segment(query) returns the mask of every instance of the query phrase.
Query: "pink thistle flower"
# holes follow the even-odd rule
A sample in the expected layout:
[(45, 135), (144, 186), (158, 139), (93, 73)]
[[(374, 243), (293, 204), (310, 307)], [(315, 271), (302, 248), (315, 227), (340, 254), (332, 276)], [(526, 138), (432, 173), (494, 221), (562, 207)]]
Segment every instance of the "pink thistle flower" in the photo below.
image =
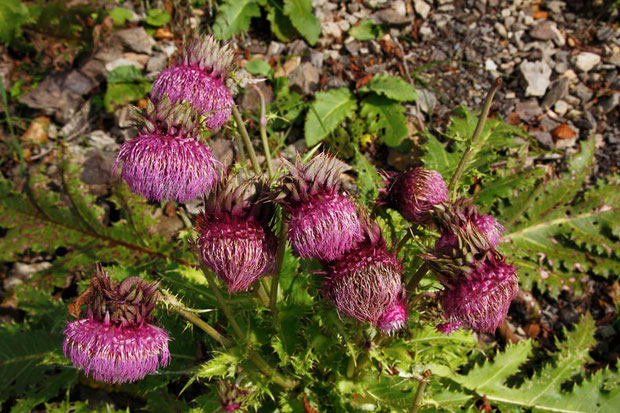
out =
[(393, 254), (388, 252), (379, 227), (375, 224), (368, 224), (366, 231), (366, 240), (338, 260), (327, 264), (324, 292), (329, 301), (341, 312), (361, 322), (368, 321), (376, 327), (388, 332), (392, 332), (403, 326), (407, 316), (406, 307), (400, 300), (404, 291), (401, 279), (403, 270), (401, 262)]
[(420, 167), (417, 167), (407, 172), (401, 173), (385, 173), (385, 187), (381, 189), (381, 194), (378, 200), (378, 204), (384, 204), (397, 210), (409, 221), (416, 224), (422, 223), (427, 221), (431, 210), (434, 206), (448, 200), (448, 191), (445, 183), (440, 173)]
[(448, 323), (438, 326), (440, 331), (451, 332), (462, 326), (468, 327), (475, 331), (493, 333), (497, 327), (506, 317), (512, 300), (516, 295), (519, 289), (516, 269), (513, 265), (506, 263), (502, 257), (489, 254), (483, 259), (482, 263), (477, 265), (474, 270), (455, 277), (440, 278), (444, 289), (440, 296), (444, 316)]
[(275, 263), (277, 244), (275, 236), (268, 225), (274, 213), (274, 204), (265, 202), (269, 189), (262, 181), (252, 180), (236, 186), (232, 178), (218, 186), (211, 194), (205, 204), (205, 211), (197, 218), (198, 244), (202, 261), (227, 283), (230, 292), (246, 291), (253, 282), (270, 271)]
[(442, 234), (435, 244), (435, 250), (441, 252), (449, 254), (454, 249), (462, 248), (464, 244), (469, 244), (472, 250), (479, 251), (492, 249), (498, 246), (501, 240), (504, 229), (491, 215), (479, 215), (474, 205), (466, 205), (464, 201), (457, 201), (455, 204), (450, 206), (449, 210), (439, 212), (440, 220), (439, 224), (442, 229)]
[(90, 287), (69, 306), (73, 314), (79, 316), (81, 304), (88, 304), (88, 316), (69, 323), (64, 331), (65, 337), (63, 344), (64, 355), (72, 361), (74, 366), (84, 370), (85, 374), (97, 380), (112, 383), (121, 383), (137, 381), (169, 364), (170, 358), (168, 347), (169, 336), (166, 331), (151, 324), (156, 300), (157, 283), (147, 283), (138, 277), (131, 277), (119, 283), (110, 280), (106, 272), (99, 267)]
[(407, 304), (403, 300), (399, 299), (394, 303), (388, 307), (381, 317), (377, 320), (377, 327), (386, 334), (391, 334), (403, 328), (406, 324), (408, 317), (408, 311)]
[(151, 97), (158, 101), (161, 96), (168, 96), (173, 103), (188, 102), (202, 115), (206, 117), (205, 122), (208, 129), (215, 130), (228, 123), (234, 102), (226, 83), (235, 53), (226, 46), (220, 47), (219, 42), (211, 36), (204, 36), (200, 38), (192, 40), (185, 46), (175, 64), (161, 72), (152, 86)]
[(321, 153), (304, 165), (299, 157), (294, 165), (286, 162), (290, 173), (283, 178), (283, 198), (280, 202), (289, 214), (289, 225), (288, 234), (290, 242), (299, 256), (305, 258), (315, 258), (324, 262), (336, 260), (340, 258), (364, 239), (355, 203), (350, 196), (340, 189), (341, 183), (340, 176), (347, 165), (334, 158)]
[(148, 112), (142, 129), (138, 136), (122, 145), (114, 165), (113, 174), (121, 161), (123, 165), (121, 176), (127, 183), (131, 191), (152, 200), (159, 201), (177, 200), (179, 202), (187, 202), (211, 190), (219, 180), (222, 168), (221, 163), (214, 158), (208, 146), (200, 141), (198, 115), (187, 105), (172, 106), (167, 97), (156, 104), (149, 102)]

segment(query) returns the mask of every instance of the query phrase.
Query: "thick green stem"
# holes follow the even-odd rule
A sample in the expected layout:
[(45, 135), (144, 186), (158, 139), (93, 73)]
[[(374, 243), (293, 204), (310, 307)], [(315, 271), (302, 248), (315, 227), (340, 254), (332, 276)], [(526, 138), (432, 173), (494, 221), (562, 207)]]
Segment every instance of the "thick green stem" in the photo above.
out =
[(248, 133), (242, 118), (241, 114), (235, 105), (232, 108), (232, 112), (236, 122), (238, 130), (242, 138), (246, 149), (250, 158), (254, 172), (259, 176), (262, 172), (260, 166), (257, 159), (256, 154), (253, 147)]
[(423, 377), (419, 381), (418, 388), (417, 388), (413, 404), (408, 413), (418, 413), (421, 408), (424, 396), (426, 386), (429, 380), (431, 373), (430, 369), (424, 372)]
[(263, 93), (261, 91), (257, 86), (254, 86), (255, 91), (258, 93), (260, 100), (260, 116), (259, 123), (261, 139), (266, 160), (267, 167), (269, 179), (273, 179), (274, 173), (270, 150), (269, 147), (266, 129), (267, 124), (266, 111), (266, 105)]
[(418, 269), (406, 286), (407, 299), (409, 299), (416, 289), (422, 279), (426, 274), (429, 268), (427, 264), (423, 263)]
[[(236, 320), (227, 302), (222, 295), (215, 282), (215, 278), (210, 270), (201, 264), (201, 268), (207, 279), (209, 285), (224, 314), (232, 328), (235, 335), (242, 342), (247, 343), (245, 335)], [(285, 377), (278, 372), (259, 354), (248, 346), (248, 357), (259, 370), (266, 376), (272, 379), (278, 385), (288, 390), (292, 389), (297, 386), (297, 381)]]
[(235, 143), (241, 159), (241, 166), (246, 176), (249, 176), (249, 170), (247, 164), (244, 148), (243, 150), (243, 143), (239, 134), (235, 133)]
[(268, 294), (265, 287), (262, 282), (262, 280), (255, 284), (256, 286), (255, 292), (259, 299), (265, 307), (269, 307), (270, 303), (269, 295)]
[(196, 314), (174, 305), (170, 306), (170, 308), (177, 313), (183, 317), (187, 320), (201, 329), (206, 333), (225, 347), (233, 347), (233, 342), (221, 334), (211, 326), (205, 322), (199, 317)]
[(270, 299), (269, 306), (273, 314), (276, 314), (277, 310), (276, 306), (279, 286), (279, 279), (286, 247), (288, 231), (288, 225), (286, 222), (286, 218), (283, 216), (281, 224), (276, 257), (276, 262), (272, 278), (270, 292)]
[(472, 154), (472, 150), (478, 142), (483, 130), (495, 94), (502, 84), (501, 78), (496, 78), (486, 97), (482, 111), (473, 135), (465, 151), (449, 184), (448, 190), (451, 194), (454, 190), (452, 197), (455, 198), (457, 185), (469, 161)]

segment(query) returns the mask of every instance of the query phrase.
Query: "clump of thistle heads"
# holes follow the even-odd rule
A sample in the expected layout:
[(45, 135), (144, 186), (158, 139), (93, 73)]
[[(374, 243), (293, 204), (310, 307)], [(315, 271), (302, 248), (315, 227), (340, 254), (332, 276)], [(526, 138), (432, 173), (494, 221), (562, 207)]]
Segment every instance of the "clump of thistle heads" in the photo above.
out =
[[(360, 322), (368, 322), (381, 331), (391, 334), (406, 326), (408, 315), (407, 293), (403, 284), (403, 267), (394, 250), (390, 251), (379, 227), (343, 188), (342, 175), (349, 166), (330, 156), (321, 153), (305, 163), (298, 156), (294, 162), (281, 161), (286, 171), (277, 182), (268, 183), (259, 177), (238, 181), (237, 177), (226, 175), (223, 165), (214, 157), (201, 135), (204, 129), (216, 130), (228, 122), (234, 102), (226, 85), (234, 55), (227, 46), (222, 47), (210, 36), (189, 42), (174, 64), (160, 74), (155, 82), (138, 135), (121, 146), (114, 170), (122, 163), (121, 176), (132, 191), (152, 200), (185, 202), (204, 196), (204, 210), (196, 219), (196, 245), (200, 260), (227, 284), (230, 293), (247, 291), (254, 282), (275, 270), (278, 244), (272, 228), (278, 215), (288, 224), (286, 235), (295, 253), (301, 257), (320, 261), (324, 272), (323, 294), (340, 312)], [(445, 321), (437, 329), (447, 333), (463, 328), (492, 333), (506, 316), (511, 301), (519, 290), (516, 270), (496, 249), (504, 230), (492, 216), (478, 214), (476, 208), (465, 201), (450, 203), (446, 183), (438, 172), (419, 167), (403, 173), (384, 173), (384, 184), (376, 205), (395, 209), (414, 225), (434, 225), (442, 232), (434, 248), (422, 255), (443, 286), (440, 296)], [(133, 276), (120, 283), (114, 281), (99, 267), (89, 287), (69, 308), (78, 318), (83, 304), (87, 305), (87, 317), (68, 323), (65, 330), (64, 353), (76, 366), (95, 379), (115, 383), (136, 381), (170, 363), (167, 331), (152, 324), (158, 286)], [(235, 411), (241, 408), (247, 392), (237, 385), (221, 382), (220, 389), (224, 411)]]
[(119, 283), (111, 280), (103, 269), (99, 267), (88, 288), (70, 307), (74, 315), (79, 318), (82, 304), (87, 306), (86, 316), (75, 321), (69, 322), (64, 331), (65, 339), (63, 345), (64, 353), (73, 363), (75, 367), (83, 369), (85, 374), (97, 380), (112, 383), (121, 383), (137, 381), (169, 363), (170, 355), (168, 348), (169, 335), (166, 331), (152, 324), (154, 310), (157, 298), (157, 283), (148, 283), (138, 277), (130, 277)]

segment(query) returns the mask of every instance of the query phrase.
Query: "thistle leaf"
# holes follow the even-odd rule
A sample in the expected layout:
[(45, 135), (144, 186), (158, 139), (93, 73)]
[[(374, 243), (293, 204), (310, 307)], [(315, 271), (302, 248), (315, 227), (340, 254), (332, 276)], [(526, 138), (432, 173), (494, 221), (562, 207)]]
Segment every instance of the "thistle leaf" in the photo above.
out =
[(417, 100), (417, 94), (413, 86), (412, 86), (402, 78), (389, 75), (379, 75), (372, 78), (368, 84), (360, 89), (361, 93), (374, 92), (393, 100), (404, 102), (413, 101)]
[(399, 146), (403, 139), (408, 136), (407, 120), (403, 113), (405, 109), (401, 104), (382, 96), (373, 93), (364, 99), (361, 104), (361, 110), (360, 115), (367, 118), (369, 131), (378, 134), (379, 139), (387, 145), (393, 147)]
[(305, 123), (305, 139), (308, 146), (313, 146), (321, 141), (346, 119), (352, 117), (357, 107), (357, 104), (351, 92), (346, 88), (339, 88), (323, 92), (318, 92), (314, 101), (310, 106)]
[(250, 26), (251, 18), (260, 16), (260, 11), (258, 3), (254, 0), (225, 0), (219, 7), (219, 12), (216, 18), (213, 28), (213, 32), (216, 38), (222, 40), (227, 40), (239, 34), (248, 30)]
[(284, 14), (288, 16), (292, 24), (299, 33), (307, 40), (310, 45), (316, 44), (321, 32), (321, 23), (319, 19), (313, 15), (312, 5), (310, 0), (284, 0)]

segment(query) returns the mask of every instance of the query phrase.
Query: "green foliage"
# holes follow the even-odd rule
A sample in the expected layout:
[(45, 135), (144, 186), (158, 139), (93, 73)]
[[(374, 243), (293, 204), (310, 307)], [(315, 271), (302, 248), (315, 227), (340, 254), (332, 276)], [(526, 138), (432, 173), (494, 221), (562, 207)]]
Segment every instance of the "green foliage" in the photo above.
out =
[(313, 15), (311, 0), (284, 0), (284, 12), (290, 19), (292, 24), (299, 33), (307, 40), (310, 45), (315, 45), (321, 32), (321, 21)]
[(404, 114), (404, 108), (401, 104), (390, 99), (373, 93), (364, 99), (361, 103), (361, 108), (360, 115), (368, 119), (368, 128), (369, 132), (377, 134), (386, 145), (393, 147), (400, 145), (403, 139), (408, 136), (407, 120)]
[(152, 26), (158, 27), (162, 26), (166, 24), (171, 20), (171, 15), (166, 12), (162, 10), (156, 9), (150, 9), (147, 13), (146, 19), (146, 23)]
[(120, 7), (115, 7), (109, 14), (113, 21), (117, 25), (123, 25), (127, 22), (133, 20), (133, 13), (128, 9)]
[(580, 280), (584, 273), (589, 271), (605, 277), (617, 272), (620, 253), (618, 226), (620, 219), (620, 197), (617, 177), (600, 181), (583, 191), (585, 180), (590, 175), (594, 162), (594, 144), (591, 140), (582, 143), (581, 150), (570, 159), (566, 172), (553, 180), (538, 180), (535, 185), (509, 198), (499, 210), (502, 218), (508, 223), (506, 238), (509, 242), (504, 244), (505, 253), (514, 259), (519, 267), (522, 285), (529, 289), (534, 282), (542, 283), (556, 292), (562, 287), (568, 285), (579, 290)]
[(134, 102), (144, 97), (150, 90), (151, 84), (141, 73), (135, 66), (121, 66), (108, 73), (107, 78), (108, 85), (105, 93), (104, 102), (105, 107), (108, 112), (113, 112), (116, 107), (124, 106), (132, 102)]
[[(526, 377), (517, 387), (507, 386), (507, 380), (519, 372), (522, 366), (532, 354), (532, 342), (526, 341), (508, 347), (505, 352), (498, 354), (493, 361), (487, 361), (482, 365), (476, 366), (465, 375), (439, 370), (434, 372), (439, 375), (448, 378), (479, 397), (484, 397), (492, 404), (502, 409), (517, 408), (527, 408), (537, 412), (617, 412), (620, 395), (620, 382), (617, 375), (608, 369), (604, 369), (592, 374), (584, 374), (584, 365), (591, 361), (588, 352), (595, 343), (594, 334), (596, 327), (592, 316), (586, 315), (575, 327), (573, 331), (565, 331), (566, 341), (556, 341), (558, 351), (552, 355), (552, 360), (543, 366), (534, 366), (536, 372), (530, 377)], [(580, 376), (581, 380), (574, 384), (575, 376)]]
[(226, 0), (220, 5), (213, 29), (213, 33), (218, 39), (227, 40), (249, 29), (251, 18), (260, 16), (260, 11), (258, 3), (254, 0)]
[(379, 75), (372, 78), (368, 84), (360, 89), (361, 93), (374, 92), (393, 100), (401, 102), (413, 101), (417, 100), (417, 94), (414, 88), (402, 78), (389, 75)]
[(375, 24), (369, 20), (362, 20), (359, 25), (351, 27), (349, 30), (349, 35), (358, 40), (363, 41), (376, 39), (383, 35), (383, 30), (381, 26)]
[(18, 37), (21, 35), (21, 27), (22, 25), (34, 22), (26, 5), (20, 0), (3, 0), (0, 4), (0, 42), (9, 45)]
[(266, 61), (259, 59), (254, 59), (247, 62), (245, 68), (250, 74), (262, 76), (270, 79), (274, 77), (274, 72), (270, 65)]
[(346, 88), (339, 88), (317, 93), (315, 100), (310, 106), (305, 123), (305, 139), (308, 146), (313, 146), (322, 140), (346, 119), (352, 117), (357, 107), (357, 104), (351, 92)]

